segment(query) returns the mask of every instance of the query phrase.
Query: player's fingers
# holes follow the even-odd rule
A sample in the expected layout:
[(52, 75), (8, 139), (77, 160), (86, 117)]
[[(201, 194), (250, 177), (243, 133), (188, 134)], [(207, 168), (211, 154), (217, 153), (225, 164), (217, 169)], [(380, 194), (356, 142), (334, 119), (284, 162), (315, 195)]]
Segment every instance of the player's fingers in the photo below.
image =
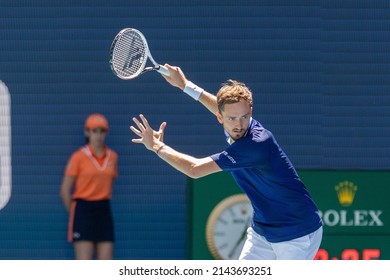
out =
[(139, 136), (143, 135), (142, 134), (141, 131), (140, 131), (133, 126), (130, 126), (130, 130), (132, 131)]
[(175, 68), (177, 67), (174, 67), (166, 63), (164, 66), (171, 72), (171, 71), (175, 71)]
[(173, 72), (181, 72), (181, 68), (177, 66), (172, 66), (168, 64), (163, 65), (169, 70)]
[(168, 64), (163, 65), (169, 70), (170, 74), (169, 76), (162, 75), (167, 82), (174, 86), (177, 86), (175, 81), (173, 77), (175, 76), (177, 71), (177, 67), (172, 66)]
[(169, 71), (171, 75), (168, 77), (165, 78), (168, 80), (172, 80), (172, 78), (168, 78), (175, 74), (178, 73), (181, 75), (184, 75), (180, 68), (181, 67), (176, 66), (172, 66), (168, 64), (165, 64), (166, 67)]
[(143, 114), (141, 114), (139, 115), (141, 120), (142, 120), (143, 124), (146, 129), (150, 128), (150, 126), (147, 120)]
[(145, 127), (139, 122), (137, 118), (133, 117), (133, 119), (132, 119), (136, 125), (137, 125), (141, 132), (145, 131)]
[(142, 139), (132, 139), (131, 141), (134, 143), (142, 143)]
[(159, 130), (160, 133), (164, 133), (164, 131), (166, 127), (167, 123), (166, 122), (162, 122), (164, 123), (161, 123)]
[(180, 67), (176, 67), (176, 71), (181, 75), (179, 76), (185, 77), (185, 76), (183, 72)]
[(159, 130), (157, 134), (158, 138), (161, 142), (164, 142), (164, 131), (167, 124), (166, 122), (163, 122), (160, 126)]

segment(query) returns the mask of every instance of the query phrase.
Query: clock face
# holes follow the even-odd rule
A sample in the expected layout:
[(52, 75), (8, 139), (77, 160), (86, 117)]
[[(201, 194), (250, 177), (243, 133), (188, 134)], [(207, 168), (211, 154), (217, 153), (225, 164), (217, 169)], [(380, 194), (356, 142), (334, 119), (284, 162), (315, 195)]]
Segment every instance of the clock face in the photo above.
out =
[(207, 244), (212, 255), (217, 259), (233, 260), (238, 258), (246, 239), (246, 232), (250, 224), (253, 212), (252, 207), (246, 195), (242, 194), (231, 196), (223, 200), (214, 208), (209, 217), (206, 227), (206, 236)]

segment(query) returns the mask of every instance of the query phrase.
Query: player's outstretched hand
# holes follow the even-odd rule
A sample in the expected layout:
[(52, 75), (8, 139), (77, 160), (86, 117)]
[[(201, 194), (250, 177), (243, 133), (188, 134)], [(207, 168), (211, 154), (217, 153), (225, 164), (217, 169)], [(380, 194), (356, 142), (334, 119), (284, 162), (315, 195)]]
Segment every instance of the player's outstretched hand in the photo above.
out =
[(140, 114), (139, 117), (141, 121), (140, 121), (135, 117), (133, 117), (133, 120), (137, 127), (137, 128), (133, 126), (130, 126), (130, 130), (134, 132), (136, 135), (140, 137), (141, 138), (136, 139), (132, 139), (133, 144), (134, 143), (142, 143), (148, 149), (153, 151), (153, 148), (155, 145), (158, 146), (159, 142), (163, 142), (164, 135), (164, 131), (166, 126), (166, 122), (163, 122), (160, 126), (159, 131), (156, 131), (151, 128), (147, 120), (144, 115)]
[(167, 124), (168, 123), (164, 122), (163, 123), (162, 122), (158, 131), (153, 131), (153, 135), (155, 139), (156, 137), (159, 141), (164, 142), (164, 131)]

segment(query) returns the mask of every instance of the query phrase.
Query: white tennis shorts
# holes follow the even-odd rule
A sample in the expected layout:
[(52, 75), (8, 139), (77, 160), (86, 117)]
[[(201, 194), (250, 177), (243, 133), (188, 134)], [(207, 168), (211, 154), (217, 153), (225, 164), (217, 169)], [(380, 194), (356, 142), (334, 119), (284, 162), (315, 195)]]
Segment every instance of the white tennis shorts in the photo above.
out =
[(276, 243), (268, 242), (262, 235), (257, 234), (250, 226), (247, 231), (247, 238), (239, 258), (241, 260), (313, 260), (321, 244), (323, 231), (322, 227), (311, 233), (302, 237), (287, 241), (281, 242), (274, 242)]

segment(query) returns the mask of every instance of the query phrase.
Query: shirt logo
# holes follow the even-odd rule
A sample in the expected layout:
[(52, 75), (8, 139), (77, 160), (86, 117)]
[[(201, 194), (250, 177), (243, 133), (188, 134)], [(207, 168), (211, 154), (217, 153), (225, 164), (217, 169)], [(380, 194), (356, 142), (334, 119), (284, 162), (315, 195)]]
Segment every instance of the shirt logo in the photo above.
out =
[(223, 153), (233, 164), (237, 164), (236, 163), (235, 159), (231, 156), (225, 151)]

